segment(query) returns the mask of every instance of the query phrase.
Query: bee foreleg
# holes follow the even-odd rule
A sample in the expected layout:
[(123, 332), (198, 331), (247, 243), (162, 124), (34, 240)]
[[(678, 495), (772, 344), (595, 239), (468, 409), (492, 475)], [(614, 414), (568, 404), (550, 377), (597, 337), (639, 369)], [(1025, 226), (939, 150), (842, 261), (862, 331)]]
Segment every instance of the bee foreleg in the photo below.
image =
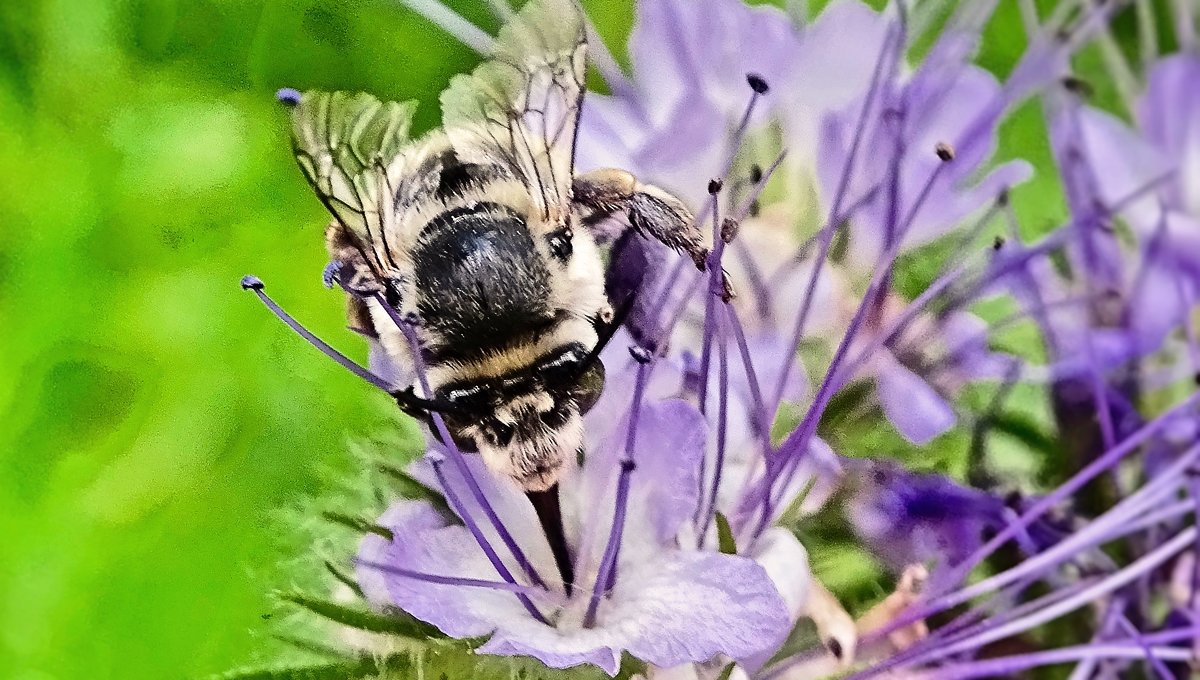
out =
[[(704, 270), (709, 252), (703, 241), (703, 235), (690, 211), (678, 198), (655, 186), (642, 184), (629, 172), (613, 169), (601, 169), (576, 176), (573, 183), (573, 196), (584, 226), (590, 229), (600, 241), (614, 240), (624, 228), (616, 218), (624, 213), (630, 227), (657, 240), (673, 249), (688, 254), (699, 270)], [(618, 225), (616, 233), (612, 232), (614, 224)]]

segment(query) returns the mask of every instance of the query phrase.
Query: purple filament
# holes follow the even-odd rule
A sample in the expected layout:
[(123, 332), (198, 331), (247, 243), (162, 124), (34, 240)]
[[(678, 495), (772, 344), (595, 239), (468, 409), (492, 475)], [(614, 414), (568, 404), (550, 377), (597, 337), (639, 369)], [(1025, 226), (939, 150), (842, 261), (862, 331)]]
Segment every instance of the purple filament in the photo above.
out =
[[(444, 473), (441, 469), (441, 461), (430, 459), (433, 469), (447, 500), (453, 509), (458, 513), (476, 541), (500, 576), (510, 584), (517, 585), (515, 578), (492, 547), (490, 543), (480, 530), (446, 479)], [(549, 624), (541, 613), (534, 605), (524, 591), (516, 591), (514, 593), (528, 613), (536, 620), (544, 624)]]
[[(958, 591), (934, 599), (900, 616), (887, 626), (864, 637), (864, 643), (880, 639), (891, 631), (927, 618), (977, 597), (996, 590), (1027, 576), (1033, 576), (1074, 557), (1083, 550), (1115, 539), (1141, 528), (1144, 512), (1175, 492), (1180, 482), (1180, 473), (1200, 457), (1200, 444), (1196, 444), (1153, 482), (1126, 499), (1079, 531), (1047, 550), (1022, 562), (1016, 566)], [(995, 538), (957, 566), (949, 582), (960, 582), (976, 564), (1043, 514), (1092, 477), (1084, 477), (1084, 473), (1098, 474), (1098, 460), (1054, 492), (1037, 503), (998, 534)], [(1168, 414), (1142, 428), (1109, 454), (1114, 465), (1120, 454), (1129, 452), (1159, 431), (1170, 418)], [(1183, 409), (1187, 403), (1175, 408)], [(1060, 494), (1065, 487), (1071, 489)]]
[(516, 593), (529, 593), (537, 591), (533, 588), (513, 583), (461, 577), (456, 577), (431, 574), (380, 563), (355, 559), (356, 565), (389, 574), (440, 585), (471, 587), (497, 590)]
[[(776, 482), (781, 478), (780, 490), (787, 488), (791, 476), (798, 467), (816, 430), (819, 419), (840, 383), (837, 379), (848, 351), (868, 313), (873, 310), (875, 302), (887, 284), (890, 276), (890, 263), (895, 261), (903, 237), (894, 240), (879, 258), (876, 272), (836, 350), (813, 402), (800, 425), (779, 448), (779, 457), (785, 467), (774, 466), (768, 469), (763, 482), (761, 494), (763, 510), (754, 532), (755, 536), (761, 535), (770, 522), (773, 500), (771, 496)], [(929, 188), (935, 183), (947, 164), (941, 162), (928, 177), (919, 195), (920, 200), (916, 201), (898, 230), (901, 235), (906, 232), (925, 198), (929, 195)], [(788, 367), (794, 363), (795, 353), (790, 353)], [(785, 383), (781, 383), (776, 402), (782, 394), (782, 388)]]
[[(713, 473), (713, 479), (708, 501), (708, 508), (698, 535), (698, 540), (702, 543), (717, 512), (718, 493), (722, 479), (728, 441), (728, 400), (729, 384), (728, 349), (725, 333), (725, 323), (722, 323), (723, 311), (731, 311), (726, 305), (718, 310), (715, 320), (718, 361), (718, 378), (719, 382), (717, 424), (717, 447)], [(703, 507), (703, 499), (697, 504)]]
[[(816, 287), (833, 243), (833, 237), (846, 218), (841, 213), (841, 208), (860, 147), (862, 143), (869, 117), (881, 88), (885, 67), (889, 70), (894, 68), (899, 59), (903, 44), (898, 30), (889, 30), (882, 45), (872, 73), (872, 78), (858, 118), (849, 153), (843, 168), (829, 213), (828, 228), (823, 230), (817, 258), (808, 281), (793, 331), (789, 347), (798, 347), (803, 337), (815, 297)], [(778, 404), (795, 362), (795, 356), (789, 355), (780, 374), (773, 402)]]
[(395, 388), (384, 379), (350, 359), (308, 330), (284, 310), (265, 293), (265, 285), (259, 278), (251, 275), (243, 277), (241, 284), (243, 289), (250, 290), (256, 294), (260, 300), (271, 312), (304, 339), (334, 361), (367, 382), (385, 391), (390, 391)]
[(633, 456), (641, 410), (641, 406), (652, 363), (643, 363), (639, 365), (631, 407), (629, 425), (625, 447), (625, 454), (622, 460), (616, 492), (613, 522), (608, 540), (605, 547), (584, 619), (584, 627), (593, 627), (601, 598), (613, 585), (627, 508), (630, 482), (630, 477), (636, 466)]
[(1134, 626), (1127, 616), (1121, 614), (1118, 619), (1118, 623), (1125, 631), (1144, 651), (1146, 663), (1160, 680), (1175, 680), (1175, 674), (1170, 671), (1163, 662), (1153, 651), (1150, 646), (1145, 640), (1144, 634)]

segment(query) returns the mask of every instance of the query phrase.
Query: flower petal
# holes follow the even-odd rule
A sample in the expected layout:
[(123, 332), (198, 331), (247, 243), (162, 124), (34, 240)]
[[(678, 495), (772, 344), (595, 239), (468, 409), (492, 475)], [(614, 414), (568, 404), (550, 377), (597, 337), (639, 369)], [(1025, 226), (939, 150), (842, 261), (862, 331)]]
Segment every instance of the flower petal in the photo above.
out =
[[(421, 501), (401, 501), (393, 506), (381, 521), (394, 533), (394, 540), (381, 551), (376, 540), (365, 541), (361, 559), (402, 569), (434, 575), (497, 581), (496, 572), (465, 527), (450, 524), (428, 503)], [(500, 622), (517, 618), (531, 619), (513, 593), (491, 589), (439, 584), (373, 569), (368, 565), (359, 565), (359, 577), (366, 575), (372, 594), (380, 573), (388, 595), (388, 603), (398, 606), (410, 614), (437, 627), (447, 635), (458, 638), (481, 636), (491, 633)]]
[(784, 602), (764, 568), (749, 559), (710, 553), (676, 553), (659, 563), (647, 563), (623, 576), (617, 590), (603, 616), (604, 626), (645, 632), (629, 642), (628, 649), (638, 658), (659, 666), (672, 666), (687, 661), (704, 661), (718, 654), (742, 658), (772, 649), (790, 630), (791, 622)]
[(956, 421), (954, 409), (926, 381), (891, 357), (889, 352), (881, 351), (875, 374), (878, 398), (887, 417), (905, 438), (916, 445), (923, 445), (950, 429)]
[(763, 568), (744, 558), (708, 553), (686, 553), (671, 551), (624, 569), (612, 596), (601, 604), (595, 627), (551, 629), (527, 619), (512, 619), (478, 650), (482, 653), (534, 656), (551, 667), (565, 667), (590, 662), (615, 675), (619, 665), (619, 650), (625, 649), (639, 659), (656, 666), (671, 667), (688, 662), (705, 661), (719, 654), (742, 656), (764, 651), (772, 640), (779, 640), (790, 628), (785, 606)]

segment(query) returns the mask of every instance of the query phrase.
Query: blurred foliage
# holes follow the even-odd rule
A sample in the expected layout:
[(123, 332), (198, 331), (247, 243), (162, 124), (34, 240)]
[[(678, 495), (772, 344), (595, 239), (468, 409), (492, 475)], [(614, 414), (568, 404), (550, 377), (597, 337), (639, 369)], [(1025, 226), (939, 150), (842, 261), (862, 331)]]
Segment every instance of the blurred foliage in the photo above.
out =
[[(323, 211), (304, 185), (288, 151), (285, 120), (271, 94), (280, 86), (362, 89), (390, 99), (419, 99), (418, 130), (437, 123), (436, 95), (452, 75), (472, 66), (475, 56), (395, 1), (381, 0), (32, 0), (0, 4), (0, 310), (4, 381), (0, 380), (0, 531), (0, 678), (195, 678), (251, 659), (271, 606), (266, 593), (277, 583), (277, 513), (323, 490), (317, 469), (346, 456), (346, 437), (393, 423), (386, 400), (297, 340), (238, 288), (242, 274), (258, 273), (276, 299), (319, 333), (358, 356), (363, 349), (343, 327), (341, 296), (321, 288)], [(1022, 47), (1014, 3), (1004, 3), (985, 40), (981, 63), (1003, 74)], [(1018, 149), (1042, 168), (1048, 165), (1037, 107), (1027, 107), (1006, 128), (1005, 149)], [(609, 45), (622, 44), (632, 22), (628, 0), (585, 1)], [(1052, 181), (1043, 176), (1016, 197), (1019, 210), (1049, 224), (1063, 216)], [(483, 2), (451, 2), (488, 31), (497, 29)]]

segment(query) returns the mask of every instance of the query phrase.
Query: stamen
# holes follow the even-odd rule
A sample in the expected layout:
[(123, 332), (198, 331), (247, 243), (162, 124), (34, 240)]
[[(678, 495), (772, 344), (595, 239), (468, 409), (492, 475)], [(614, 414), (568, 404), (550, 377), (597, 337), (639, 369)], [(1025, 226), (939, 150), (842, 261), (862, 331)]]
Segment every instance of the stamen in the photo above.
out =
[[(1200, 611), (1200, 535), (1198, 535), (1196, 544), (1193, 550), (1193, 565), (1190, 598), (1188, 603), (1192, 612)], [(1195, 522), (1200, 522), (1200, 476), (1193, 474), (1188, 481), (1188, 488), (1193, 506), (1193, 517)], [(1197, 469), (1192, 467), (1193, 473)]]
[(1125, 568), (1103, 579), (1071, 597), (1037, 612), (1027, 615), (1009, 623), (992, 628), (954, 644), (942, 645), (928, 655), (912, 660), (914, 664), (930, 662), (972, 649), (977, 649), (989, 643), (1015, 635), (1057, 618), (1097, 600), (1102, 596), (1112, 592), (1133, 581), (1138, 577), (1156, 568), (1181, 551), (1196, 539), (1197, 529), (1194, 525), (1179, 533), (1171, 540), (1135, 561)]
[[(771, 497), (777, 481), (784, 480), (779, 486), (779, 492), (787, 488), (794, 473), (799, 467), (800, 459), (805, 455), (820, 418), (836, 390), (842, 385), (842, 364), (849, 349), (867, 315), (874, 310), (890, 279), (891, 269), (889, 265), (895, 260), (906, 232), (930, 193), (931, 189), (947, 164), (943, 163), (935, 167), (929, 176), (903, 221), (897, 225), (896, 232), (902, 237), (893, 239), (886, 251), (879, 256), (875, 274), (834, 354), (813, 403), (799, 426), (779, 448), (777, 457), (782, 461), (783, 467), (768, 467), (764, 477), (764, 488), (762, 492), (763, 510), (754, 535), (760, 535), (766, 528), (770, 518)], [(781, 399), (785, 383), (781, 382), (777, 392), (776, 405)], [(794, 352), (789, 355), (789, 368), (795, 360)], [(897, 195), (893, 194), (893, 208)], [(903, 153), (903, 148), (898, 148), (897, 153)]]
[(1147, 665), (1154, 670), (1155, 675), (1161, 680), (1175, 680), (1175, 674), (1170, 671), (1165, 665), (1152, 651), (1150, 646), (1145, 640), (1143, 633), (1135, 627), (1131, 621), (1124, 615), (1119, 616), (1119, 624), (1132, 639), (1143, 649)]
[(265, 284), (257, 277), (249, 275), (244, 277), (241, 282), (242, 289), (254, 292), (266, 307), (278, 318), (304, 339), (324, 354), (357, 376), (374, 386), (389, 392), (395, 388), (392, 384), (347, 357), (309, 331), (284, 310), (265, 293)]
[[(536, 585), (545, 588), (546, 584), (493, 509), (467, 464), (463, 455), (452, 437), (440, 412), (430, 411), (430, 418), (450, 458), (465, 482), (474, 499), (528, 578)], [(404, 319), (379, 290), (370, 294), (402, 333), (408, 342), (416, 376), (424, 394), (431, 395), (432, 391), (429, 384), (420, 342), (415, 333), (413, 319)]]
[[(1145, 652), (1139, 645), (1106, 642), (1068, 647), (1046, 651), (992, 658), (985, 660), (950, 664), (940, 669), (922, 673), (921, 677), (926, 680), (969, 680), (975, 678), (1021, 677), (1023, 672), (1042, 666), (1054, 665), (1087, 659), (1108, 660), (1130, 659), (1135, 660), (1141, 658)], [(1165, 661), (1192, 661), (1192, 654), (1189, 650), (1172, 647), (1152, 647), (1151, 652)]]
[(773, 412), (768, 413), (763, 398), (760, 384), (751, 357), (744, 329), (736, 310), (730, 306), (726, 308), (728, 316), (740, 354), (741, 361), (750, 390), (752, 407), (756, 429), (762, 440), (764, 447), (763, 451), (764, 457), (769, 457), (770, 449), (770, 429), (772, 421)]
[(707, 268), (709, 283), (709, 295), (705, 295), (704, 325), (701, 352), (698, 398), (700, 412), (707, 415), (707, 398), (714, 328), (715, 298), (723, 293), (722, 282), (724, 278), (722, 261), (725, 243), (720, 237), (720, 208), (718, 194), (722, 187), (722, 182), (719, 178), (710, 181), (708, 186), (710, 197), (713, 243), (713, 249), (709, 256)]
[[(729, 391), (728, 350), (723, 319), (730, 308), (724, 305), (717, 310), (717, 315), (714, 319), (718, 360), (718, 401), (717, 424), (717, 446), (711, 488), (708, 499), (708, 509), (698, 535), (698, 540), (702, 546), (708, 530), (715, 518), (719, 491), (722, 478), (728, 442), (728, 401)], [(704, 506), (702, 497), (697, 506)]]
[(425, 573), (385, 564), (359, 559), (353, 559), (355, 565), (390, 574), (434, 584), (492, 589), (516, 593), (527, 593), (537, 592), (532, 588), (512, 583), (469, 578), (438, 575)]
[[(761, 322), (774, 324), (773, 313), (773, 296), (771, 287), (768, 283), (761, 268), (748, 247), (743, 243), (730, 239), (742, 265), (754, 296), (756, 309)], [(779, 154), (765, 172), (756, 164), (750, 169), (751, 190), (739, 206), (733, 210), (733, 217), (729, 219), (738, 225), (748, 216), (753, 215), (756, 204), (770, 178), (781, 164), (786, 154), (785, 150)]]
[(652, 364), (648, 362), (639, 364), (631, 406), (629, 410), (630, 419), (625, 446), (625, 454), (620, 465), (615, 501), (614, 516), (609, 538), (602, 555), (598, 571), (584, 619), (583, 627), (590, 628), (594, 626), (601, 597), (615, 584), (615, 573), (627, 509), (630, 481), (630, 476), (637, 467), (633, 457), (640, 418), (641, 407)]
[(403, 4), (420, 14), (432, 23), (445, 31), (461, 43), (482, 55), (490, 55), (494, 48), (494, 39), (485, 32), (438, 0), (398, 0)]
[[(925, 604), (865, 638), (864, 644), (884, 636), (891, 631), (924, 619), (990, 592), (996, 591), (1022, 578), (1037, 574), (1090, 548), (1116, 539), (1137, 529), (1138, 525), (1128, 523), (1131, 519), (1175, 493), (1180, 483), (1179, 474), (1200, 457), (1200, 444), (1195, 444), (1169, 468), (1136, 493), (1122, 501), (1079, 531), (1039, 554), (1010, 569), (948, 594), (932, 599)], [(984, 559), (1029, 526), (1053, 507), (1057, 506), (1094, 477), (1155, 436), (1178, 416), (1189, 411), (1200, 401), (1200, 393), (1195, 395), (1134, 433), (1116, 448), (1106, 453), (1054, 491), (1040, 499), (983, 546), (953, 568), (946, 582), (959, 583)]]
[[(860, 147), (863, 142), (868, 121), (881, 88), (885, 70), (891, 71), (895, 69), (903, 48), (902, 33), (893, 26), (889, 29), (876, 60), (868, 90), (858, 117), (848, 156), (842, 170), (827, 221), (829, 228), (822, 230), (819, 251), (803, 295), (800, 310), (794, 326), (789, 347), (798, 348), (806, 329), (808, 318), (814, 302), (817, 284), (829, 254), (835, 232), (843, 226), (845, 217), (841, 216), (842, 208)], [(776, 387), (773, 403), (778, 404), (794, 366), (796, 352), (791, 352), (785, 362)], [(836, 221), (832, 218), (841, 217)]]
[[(440, 486), (447, 501), (455, 512), (462, 518), (464, 523), (496, 571), (506, 582), (516, 585), (516, 580), (510, 571), (492, 547), (490, 543), (474, 521), (459, 497), (447, 480), (441, 466), (443, 461), (438, 457), (430, 457), (430, 461)], [(548, 625), (547, 621), (523, 591), (514, 593), (528, 613), (537, 621)], [(537, 584), (544, 588), (544, 584)]]
[(753, 93), (732, 136), (728, 154), (726, 161), (721, 170), (721, 176), (726, 177), (730, 175), (737, 154), (741, 147), (742, 142), (750, 121), (751, 117), (759, 99), (768, 92), (769, 88), (766, 81), (759, 75), (750, 72), (747, 76), (747, 82)]

